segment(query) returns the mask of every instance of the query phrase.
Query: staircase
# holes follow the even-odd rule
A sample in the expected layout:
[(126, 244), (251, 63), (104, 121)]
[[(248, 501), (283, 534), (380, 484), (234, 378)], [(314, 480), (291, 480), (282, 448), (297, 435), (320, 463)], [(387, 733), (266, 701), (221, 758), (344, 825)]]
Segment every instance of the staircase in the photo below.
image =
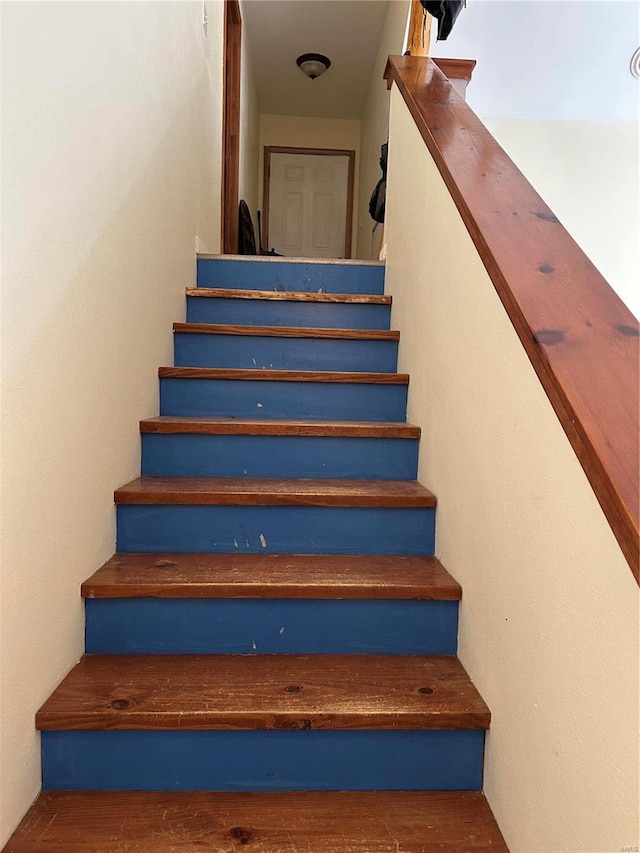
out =
[(43, 791), (4, 850), (79, 853), (254, 850), (258, 853), (418, 853), (424, 851), (503, 851), (507, 849), (481, 791), (484, 739), (491, 715), (455, 656), (460, 588), (434, 556), (435, 497), (416, 481), (419, 429), (405, 422), (408, 376), (396, 372), (399, 334), (390, 330), (390, 298), (383, 295), (384, 268), (378, 264), (300, 262), (203, 257), (198, 260), (198, 287), (187, 291), (187, 323), (175, 323), (175, 366), (160, 368), (161, 416), (141, 422), (143, 476), (116, 491), (118, 553), (81, 587), (86, 605), (86, 654), (36, 715), (42, 734)]

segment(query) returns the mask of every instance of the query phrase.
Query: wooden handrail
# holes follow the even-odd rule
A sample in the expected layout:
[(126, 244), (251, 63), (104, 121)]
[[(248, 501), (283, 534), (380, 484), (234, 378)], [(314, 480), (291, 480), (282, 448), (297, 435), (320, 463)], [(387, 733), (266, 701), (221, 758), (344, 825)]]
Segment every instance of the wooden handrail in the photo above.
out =
[(390, 57), (385, 74), (389, 88), (395, 82), (447, 186), (501, 300), (585, 472), (634, 575), (639, 582), (639, 327), (634, 317), (504, 151), (434, 63), (425, 57)]
[(448, 79), (462, 79), (469, 83), (476, 65), (476, 60), (448, 58), (442, 58), (432, 57), (433, 61), (442, 72)]

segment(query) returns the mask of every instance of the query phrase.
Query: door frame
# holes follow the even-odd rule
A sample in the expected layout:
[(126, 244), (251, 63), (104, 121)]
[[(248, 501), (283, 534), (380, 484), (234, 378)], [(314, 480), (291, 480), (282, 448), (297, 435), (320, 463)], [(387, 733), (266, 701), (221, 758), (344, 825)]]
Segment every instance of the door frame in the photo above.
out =
[(294, 154), (314, 156), (338, 156), (347, 157), (349, 161), (348, 166), (347, 199), (345, 234), (345, 258), (352, 258), (352, 242), (356, 151), (344, 149), (310, 148), (278, 146), (264, 146), (263, 192), (263, 204), (262, 243), (266, 250), (269, 245), (269, 213), (271, 162), (271, 154)]
[(238, 214), (239, 192), (240, 142), (241, 61), (242, 24), (239, 0), (225, 0), (224, 9), (224, 81), (223, 108), (221, 218), (221, 252), (227, 254), (235, 254), (238, 250)]

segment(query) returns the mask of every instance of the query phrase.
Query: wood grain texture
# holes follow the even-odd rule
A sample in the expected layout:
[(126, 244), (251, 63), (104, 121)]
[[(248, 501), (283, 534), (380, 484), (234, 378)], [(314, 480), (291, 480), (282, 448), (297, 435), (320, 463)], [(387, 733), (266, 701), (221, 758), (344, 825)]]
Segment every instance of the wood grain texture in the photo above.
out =
[(473, 71), (476, 65), (476, 60), (447, 58), (437, 58), (433, 57), (433, 61), (447, 78), (452, 79), (463, 79), (469, 82), (472, 77)]
[(315, 371), (207, 368), (173, 367), (159, 367), (159, 377), (198, 379), (219, 379), (255, 381), (324, 382), (330, 383), (385, 384), (409, 385), (409, 374)]
[(88, 598), (154, 597), (159, 598), (196, 598), (343, 599), (460, 600), (461, 588), (435, 557), (300, 555), (196, 554), (124, 554), (115, 555), (82, 585), (82, 596)]
[(387, 340), (398, 341), (401, 333), (393, 330), (343, 329), (276, 326), (259, 326), (177, 322), (173, 324), (174, 332), (183, 333), (220, 335), (272, 337), (317, 338), (352, 339), (361, 340)]
[(429, 52), (431, 34), (432, 16), (426, 13), (419, 0), (412, 0), (411, 5), (407, 43), (407, 49), (412, 56), (427, 56)]
[(396, 83), (449, 190), (501, 300), (587, 476), (636, 579), (640, 581), (639, 556), (640, 531), (639, 434), (639, 326), (633, 316), (532, 187), (432, 61), (415, 57), (390, 57), (386, 73), (388, 80)]
[(222, 147), (221, 236), (223, 252), (238, 252), (238, 225), (240, 146), (241, 66), (242, 24), (239, 0), (224, 0), (224, 28), (225, 34), (223, 67), (224, 71), (223, 118)]
[(173, 434), (208, 434), (229, 435), (233, 434), (256, 435), (303, 436), (416, 439), (422, 434), (420, 427), (406, 423), (390, 422), (324, 421), (302, 420), (260, 420), (224, 418), (160, 416), (140, 421), (141, 433)]
[(207, 849), (213, 853), (233, 853), (243, 849), (263, 853), (429, 853), (509, 853), (485, 797), (479, 792), (254, 793), (76, 792), (42, 792), (9, 842), (4, 853), (193, 853)]
[(184, 504), (205, 505), (302, 506), (381, 507), (435, 507), (435, 496), (416, 481), (391, 481), (312, 479), (238, 478), (190, 477), (140, 477), (115, 491), (115, 504), (172, 505)]
[(197, 730), (244, 729), (351, 729), (402, 730), (488, 729), (491, 713), (454, 656), (356, 655), (315, 655), (85, 655), (38, 712), (35, 723), (40, 730), (164, 729)]
[(270, 264), (290, 264), (294, 265), (299, 264), (306, 265), (310, 264), (361, 267), (385, 267), (385, 261), (357, 259), (319, 258), (309, 258), (266, 256), (252, 256), (232, 254), (196, 253), (197, 260), (230, 260), (234, 261), (255, 262)]
[(241, 299), (316, 302), (368, 304), (390, 305), (393, 297), (363, 294), (312, 293), (292, 291), (270, 291), (196, 287), (194, 288), (186, 288), (186, 295), (192, 297)]

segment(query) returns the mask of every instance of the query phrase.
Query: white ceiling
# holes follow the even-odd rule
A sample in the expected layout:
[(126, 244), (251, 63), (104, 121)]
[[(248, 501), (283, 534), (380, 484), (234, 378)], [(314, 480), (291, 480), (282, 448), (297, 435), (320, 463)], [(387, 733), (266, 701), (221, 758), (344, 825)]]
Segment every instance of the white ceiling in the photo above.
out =
[[(636, 0), (469, 0), (447, 42), (432, 42), (431, 55), (478, 59), (478, 63), (466, 97), (481, 117), (494, 118), (637, 121), (640, 85), (629, 73), (629, 61), (639, 42), (640, 3)], [(357, 119), (361, 117), (389, 0), (241, 0), (245, 36), (254, 68), (261, 113)], [(312, 82), (296, 66), (297, 55), (307, 52), (323, 53), (333, 61), (327, 74)]]
[[(254, 70), (261, 112), (275, 114), (359, 119), (363, 111), (379, 40), (388, 6), (388, 0), (245, 0), (242, 4), (243, 30)], [(296, 66), (296, 57), (307, 52), (321, 53), (330, 58), (332, 65), (322, 77), (310, 81)]]

